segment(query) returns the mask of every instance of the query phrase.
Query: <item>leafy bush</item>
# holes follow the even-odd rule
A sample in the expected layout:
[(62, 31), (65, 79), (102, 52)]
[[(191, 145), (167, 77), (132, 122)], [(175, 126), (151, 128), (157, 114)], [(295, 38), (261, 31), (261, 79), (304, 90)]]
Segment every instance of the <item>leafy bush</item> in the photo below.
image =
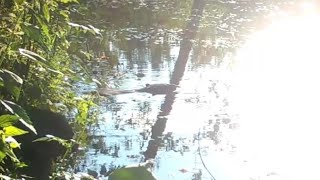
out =
[(91, 58), (90, 54), (84, 51), (86, 42), (88, 38), (97, 37), (101, 36), (99, 30), (90, 25), (82, 25), (72, 22), (70, 15), (76, 11), (76, 7), (81, 7), (77, 0), (24, 0), (4, 1), (0, 0), (0, 100), (1, 104), (0, 109), (0, 174), (14, 176), (15, 172), (11, 172), (8, 168), (8, 160), (13, 163), (14, 169), (25, 166), (14, 153), (13, 149), (20, 147), (20, 144), (13, 138), (28, 132), (15, 126), (18, 121), (28, 127), (29, 132), (37, 132), (24, 109), (30, 107), (39, 107), (56, 111), (76, 109), (78, 113), (75, 123), (84, 129), (88, 118), (89, 112), (89, 108), (94, 105), (90, 97), (82, 99), (76, 98), (72, 88), (71, 82), (81, 79), (91, 80), (88, 76), (80, 77), (84, 75), (77, 72), (86, 72), (83, 61)]

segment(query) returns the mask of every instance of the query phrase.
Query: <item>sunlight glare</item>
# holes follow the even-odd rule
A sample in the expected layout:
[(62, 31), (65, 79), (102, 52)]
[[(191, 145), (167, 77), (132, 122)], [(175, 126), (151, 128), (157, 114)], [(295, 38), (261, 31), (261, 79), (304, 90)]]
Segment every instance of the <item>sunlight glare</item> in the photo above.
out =
[[(264, 170), (275, 172), (280, 176), (282, 180), (291, 180), (306, 179), (311, 180), (320, 179), (320, 175), (317, 169), (320, 163), (320, 153), (319, 143), (320, 131), (318, 130), (320, 123), (320, 88), (319, 84), (320, 72), (320, 50), (319, 46), (320, 38), (320, 17), (312, 13), (304, 16), (289, 17), (279, 20), (268, 28), (261, 32), (256, 33), (252, 37), (237, 54), (234, 72), (234, 82), (231, 96), (233, 108), (235, 112), (239, 113), (240, 119), (240, 126), (239, 135), (237, 138), (239, 152), (242, 156), (255, 164), (255, 168), (266, 169)], [(313, 7), (305, 5), (305, 9)]]
[(310, 2), (302, 2), (301, 5), (300, 5), (304, 13), (309, 13), (307, 14), (315, 13), (316, 11), (316, 5), (314, 3)]

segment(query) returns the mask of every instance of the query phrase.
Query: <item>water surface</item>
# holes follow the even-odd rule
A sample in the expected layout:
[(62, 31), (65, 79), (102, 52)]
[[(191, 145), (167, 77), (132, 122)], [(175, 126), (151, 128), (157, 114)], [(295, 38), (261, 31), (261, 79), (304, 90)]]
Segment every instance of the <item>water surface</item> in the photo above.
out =
[[(268, 6), (255, 3), (242, 5), (230, 3), (229, 5), (233, 11), (220, 21), (216, 21), (214, 27), (201, 29), (191, 52), (185, 73), (176, 91), (174, 101), (169, 114), (164, 117), (160, 117), (166, 95), (153, 95), (145, 93), (131, 93), (108, 97), (101, 100), (98, 107), (102, 112), (99, 116), (99, 122), (91, 127), (90, 142), (87, 152), (80, 166), (80, 171), (86, 172), (88, 168), (98, 172), (104, 164), (108, 169), (145, 162), (150, 157), (154, 157), (152, 171), (158, 179), (213, 179), (226, 180), (279, 179), (283, 180), (308, 179), (317, 179), (316, 164), (319, 158), (316, 138), (318, 134), (316, 130), (318, 90), (317, 81), (317, 61), (319, 57), (316, 44), (320, 41), (318, 15), (310, 9), (304, 10), (310, 6), (290, 5), (294, 10), (266, 10)], [(107, 80), (111, 87), (123, 90), (142, 88), (147, 83), (169, 83), (180, 48), (181, 31), (171, 27), (148, 27), (146, 33), (135, 27), (123, 28), (118, 32), (124, 32), (126, 39), (110, 41), (110, 51), (116, 52), (120, 64), (110, 73), (106, 73), (102, 62), (94, 66), (94, 78)], [(211, 16), (207, 11), (203, 16), (209, 16), (202, 22), (209, 22)], [(258, 18), (265, 20), (269, 23), (259, 23)], [(160, 137), (153, 137), (156, 131), (160, 132)], [(186, 16), (178, 16), (170, 19), (175, 20)], [(235, 11), (239, 7), (246, 11)], [(156, 33), (155, 37), (147, 35), (151, 33)], [(267, 13), (263, 17), (260, 11)], [(99, 179), (108, 179), (100, 175)], [(137, 74), (144, 74), (143, 78)]]

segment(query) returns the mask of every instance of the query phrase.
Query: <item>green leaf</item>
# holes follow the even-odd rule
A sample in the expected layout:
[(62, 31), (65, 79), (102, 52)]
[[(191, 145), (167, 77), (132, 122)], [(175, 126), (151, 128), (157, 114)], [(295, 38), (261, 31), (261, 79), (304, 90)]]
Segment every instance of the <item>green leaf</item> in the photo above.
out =
[(2, 69), (3, 72), (10, 75), (17, 83), (22, 84), (23, 82), (23, 81), (19, 76), (12, 72), (4, 69), (3, 71)]
[(0, 77), (0, 87), (3, 87), (4, 85), (4, 81), (2, 77)]
[(33, 140), (33, 142), (46, 142), (55, 141), (66, 147), (70, 147), (71, 143), (66, 140), (52, 135), (47, 134), (46, 136)]
[(7, 127), (12, 125), (16, 123), (19, 119), (20, 118), (14, 115), (10, 115), (8, 114), (6, 115), (1, 115), (0, 118), (0, 127)]
[(44, 42), (39, 27), (34, 26), (28, 23), (23, 23), (25, 24), (21, 24), (21, 28), (22, 30), (28, 38), (35, 41), (40, 43), (41, 44), (45, 43)]
[(14, 2), (18, 4), (19, 5), (20, 5), (26, 1), (24, 0), (14, 0)]
[(68, 24), (73, 27), (78, 27), (84, 30), (89, 30), (91, 29), (86, 26), (75, 23), (73, 23), (69, 22)]
[(8, 110), (10, 111), (8, 112), (12, 112), (10, 113), (14, 114), (14, 112), (12, 108), (4, 101), (0, 100), (1, 104)]
[(17, 17), (16, 14), (12, 13), (7, 14), (10, 16), (8, 17), (16, 18)]
[(54, 140), (55, 136), (49, 135), (39, 138), (36, 139), (32, 141), (34, 142), (49, 142)]
[(17, 99), (18, 99), (21, 91), (21, 86), (23, 82), (23, 81), (19, 76), (12, 72), (4, 69), (2, 70), (0, 70), (0, 78), (2, 79), (3, 85), (8, 92), (14, 97)]
[(146, 167), (140, 166), (141, 167), (137, 167), (121, 168), (116, 170), (111, 173), (108, 179), (109, 180), (153, 180), (157, 179), (152, 175), (152, 173), (148, 171)]
[[(45, 35), (45, 36), (49, 41), (49, 42), (51, 41), (51, 37), (49, 33), (49, 28), (48, 26), (44, 21), (43, 17), (38, 15), (38, 13), (34, 11), (31, 12), (33, 12), (33, 16), (36, 17), (39, 27), (40, 25), (41, 32), (42, 34), (40, 35)], [(45, 43), (45, 45), (50, 45), (47, 43)]]
[(5, 152), (5, 142), (3, 138), (1, 138), (5, 136), (3, 135), (1, 135), (0, 142), (0, 162), (4, 159), (6, 155)]
[(70, 12), (66, 10), (62, 10), (58, 13), (61, 15), (65, 18), (68, 19), (69, 17)]
[(101, 36), (103, 35), (100, 33), (100, 29), (93, 27), (95, 26), (89, 25), (88, 25), (94, 33), (95, 34), (97, 34)]
[(37, 134), (36, 130), (35, 129), (32, 125), (32, 123), (29, 117), (24, 109), (20, 106), (10, 101), (4, 100), (0, 100), (1, 104), (10, 112), (15, 115), (20, 117), (19, 121), (23, 124), (29, 129), (36, 134)]
[(65, 3), (69, 3), (74, 2), (78, 3), (78, 0), (60, 0), (60, 2)]
[(1, 161), (5, 158), (6, 154), (2, 151), (0, 151), (0, 161)]
[(4, 132), (6, 136), (15, 136), (22, 135), (28, 133), (28, 131), (25, 131), (14, 126), (9, 126), (4, 128)]
[(25, 49), (19, 48), (19, 50), (20, 54), (29, 58), (35, 61), (45, 62), (47, 60), (36, 53), (33, 52)]
[(15, 98), (17, 100), (19, 98), (21, 90), (21, 88), (16, 86), (6, 86), (6, 87)]
[(33, 125), (30, 124), (25, 121), (23, 120), (25, 119), (19, 119), (19, 121), (23, 124), (34, 133), (37, 134), (37, 132)]
[(47, 69), (47, 70), (57, 74), (63, 75), (63, 73), (51, 67), (51, 65), (47, 63), (46, 59), (35, 53), (31, 51), (25, 49), (19, 48), (19, 50), (20, 54), (40, 63), (40, 64), (45, 66)]
[[(17, 165), (15, 166), (19, 168), (28, 167), (28, 165), (23, 162), (16, 162), (15, 165)], [(10, 180), (12, 180), (11, 178)]]
[(10, 157), (13, 162), (19, 162), (19, 160), (16, 156), (13, 151), (10, 147), (6, 147), (5, 150), (6, 155)]
[(63, 73), (57, 70), (51, 68), (47, 68), (48, 70), (52, 72), (60, 75), (65, 75)]
[(48, 21), (46, 22), (50, 22), (50, 12), (48, 6), (48, 4), (44, 4), (42, 8), (42, 9), (45, 19)]
[(20, 144), (16, 141), (17, 140), (12, 137), (10, 136), (6, 138), (6, 142), (9, 143), (10, 147), (10, 148), (14, 149), (15, 148), (20, 148)]
[[(2, 174), (0, 174), (0, 179), (3, 179), (3, 180), (12, 180), (12, 178), (8, 176), (2, 175)], [(1, 152), (0, 153), (1, 154)], [(2, 158), (0, 157), (0, 158)], [(0, 156), (1, 156), (1, 155)]]
[(13, 114), (15, 114), (19, 117), (23, 119), (27, 122), (31, 124), (32, 124), (32, 122), (29, 117), (25, 110), (20, 106), (16, 104), (13, 102), (5, 100), (4, 101), (0, 100), (0, 102), (4, 105), (7, 110)]

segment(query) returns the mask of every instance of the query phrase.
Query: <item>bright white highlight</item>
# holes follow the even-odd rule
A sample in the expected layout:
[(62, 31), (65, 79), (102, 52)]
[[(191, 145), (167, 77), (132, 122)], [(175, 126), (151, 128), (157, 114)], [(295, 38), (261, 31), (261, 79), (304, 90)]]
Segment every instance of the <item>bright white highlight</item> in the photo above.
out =
[(258, 177), (262, 180), (274, 178), (284, 180), (299, 180), (303, 179), (314, 180), (320, 179), (320, 174), (318, 170), (320, 163), (320, 53), (320, 16), (310, 15), (286, 18), (275, 23), (263, 32), (256, 33), (248, 43), (239, 51), (235, 69), (234, 86), (232, 92), (232, 102), (234, 110), (240, 114), (240, 127), (238, 141), (239, 152), (252, 166), (252, 171), (269, 173), (274, 172), (273, 176)]
[(315, 4), (311, 2), (302, 2), (300, 5), (302, 9), (304, 12), (305, 13), (309, 14), (316, 13), (316, 8), (317, 8)]

